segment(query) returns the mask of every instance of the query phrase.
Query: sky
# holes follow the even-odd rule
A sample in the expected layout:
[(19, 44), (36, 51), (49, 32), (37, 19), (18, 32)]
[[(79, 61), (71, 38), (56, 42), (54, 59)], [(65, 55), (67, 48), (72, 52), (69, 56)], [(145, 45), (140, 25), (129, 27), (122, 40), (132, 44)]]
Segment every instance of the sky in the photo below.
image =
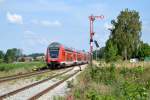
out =
[(50, 43), (55, 41), (63, 44), (70, 47), (80, 50), (84, 50), (89, 51), (89, 21), (88, 17), (92, 14), (96, 16), (100, 15), (104, 15), (104, 19), (99, 19), (95, 20), (94, 25), (94, 33), (95, 31), (94, 39), (98, 41), (100, 47), (105, 46), (105, 42), (109, 37), (110, 33), (108, 29), (111, 27), (111, 23), (110, 23), (112, 19), (116, 19), (120, 12), (121, 11), (127, 8), (138, 11), (140, 16), (140, 20), (142, 21), (142, 35), (141, 39), (145, 42), (150, 44), (150, 14), (149, 12), (150, 8), (149, 3), (150, 5), (150, 0), (0, 0), (0, 50), (3, 50), (5, 52), (10, 48), (19, 48), (26, 54), (34, 53), (38, 52), (41, 53), (45, 53), (47, 47)]

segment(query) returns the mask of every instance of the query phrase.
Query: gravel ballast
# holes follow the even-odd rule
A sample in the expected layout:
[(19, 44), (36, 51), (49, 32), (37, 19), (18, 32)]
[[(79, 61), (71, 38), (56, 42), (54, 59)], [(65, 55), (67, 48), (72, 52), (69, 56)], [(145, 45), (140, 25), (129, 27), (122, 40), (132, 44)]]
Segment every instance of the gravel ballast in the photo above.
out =
[[(51, 86), (61, 80), (62, 80), (61, 77), (59, 78), (54, 78), (50, 80), (35, 86), (31, 88), (25, 90), (9, 97), (8, 97), (3, 100), (26, 100), (30, 98), (32, 96), (40, 92), (41, 91), (42, 91), (48, 87)], [(40, 97), (39, 100), (53, 100), (53, 97), (56, 96), (64, 96), (69, 89), (67, 87), (67, 81), (74, 79), (75, 79), (75, 78), (79, 73), (77, 74), (61, 84), (61, 85), (58, 86), (52, 90)], [(64, 76), (67, 75), (74, 73), (76, 70), (79, 70), (79, 67), (75, 66), (77, 67), (74, 67), (72, 71), (68, 72), (65, 74), (64, 75)], [(81, 68), (82, 66), (82, 70), (84, 69), (86, 65), (82, 65)], [(9, 89), (13, 90), (11, 89), (14, 88), (13, 89), (16, 87), (13, 87)], [(4, 93), (4, 91), (2, 92), (0, 93)], [(24, 82), (26, 83), (25, 80)], [(24, 84), (27, 85), (29, 84)], [(23, 86), (22, 84), (21, 87)], [(5, 94), (6, 93), (8, 92), (5, 92)], [(3, 94), (0, 94), (0, 96), (1, 95)]]

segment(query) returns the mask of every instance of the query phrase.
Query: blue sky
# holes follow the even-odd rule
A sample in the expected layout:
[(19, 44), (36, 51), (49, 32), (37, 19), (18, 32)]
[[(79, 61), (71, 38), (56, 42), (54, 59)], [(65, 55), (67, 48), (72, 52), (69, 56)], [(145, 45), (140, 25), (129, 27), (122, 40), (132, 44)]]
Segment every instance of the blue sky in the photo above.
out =
[(116, 18), (120, 11), (126, 9), (124, 8), (129, 8), (130, 10), (134, 10), (138, 11), (141, 17), (140, 19), (143, 25), (142, 28), (142, 40), (150, 44), (150, 14), (149, 12), (150, 8), (149, 3), (150, 5), (150, 0), (93, 0), (0, 0), (0, 50), (6, 51), (9, 48), (14, 48), (14, 47), (22, 49), (24, 53), (28, 54), (30, 53), (41, 52), (45, 53), (47, 45), (53, 41), (57, 41), (67, 46), (75, 48), (81, 50), (89, 50), (89, 21), (88, 16), (92, 14), (95, 15), (103, 15), (106, 17), (102, 20), (96, 20), (94, 24), (95, 35), (94, 37), (99, 43), (101, 47), (105, 45), (106, 40), (108, 39), (109, 33), (107, 28), (111, 27), (110, 22), (111, 20)]

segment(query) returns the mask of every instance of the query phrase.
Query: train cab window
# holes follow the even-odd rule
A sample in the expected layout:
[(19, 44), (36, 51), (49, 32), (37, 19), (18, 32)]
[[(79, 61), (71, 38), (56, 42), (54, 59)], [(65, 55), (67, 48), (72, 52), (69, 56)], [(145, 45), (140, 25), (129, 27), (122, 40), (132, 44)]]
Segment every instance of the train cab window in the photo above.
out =
[(58, 58), (59, 52), (59, 48), (50, 48), (50, 57), (53, 58)]

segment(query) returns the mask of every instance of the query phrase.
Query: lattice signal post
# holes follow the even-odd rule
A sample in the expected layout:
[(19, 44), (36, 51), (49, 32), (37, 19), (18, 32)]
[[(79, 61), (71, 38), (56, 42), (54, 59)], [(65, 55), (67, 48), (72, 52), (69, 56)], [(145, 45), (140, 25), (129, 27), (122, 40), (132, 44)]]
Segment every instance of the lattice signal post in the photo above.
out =
[(93, 37), (95, 33), (94, 32), (94, 23), (95, 19), (104, 19), (104, 16), (103, 15), (99, 16), (95, 16), (91, 15), (90, 17), (89, 15), (90, 25), (90, 63), (92, 67), (92, 58), (93, 60), (92, 56), (93, 54), (92, 55), (93, 51)]

